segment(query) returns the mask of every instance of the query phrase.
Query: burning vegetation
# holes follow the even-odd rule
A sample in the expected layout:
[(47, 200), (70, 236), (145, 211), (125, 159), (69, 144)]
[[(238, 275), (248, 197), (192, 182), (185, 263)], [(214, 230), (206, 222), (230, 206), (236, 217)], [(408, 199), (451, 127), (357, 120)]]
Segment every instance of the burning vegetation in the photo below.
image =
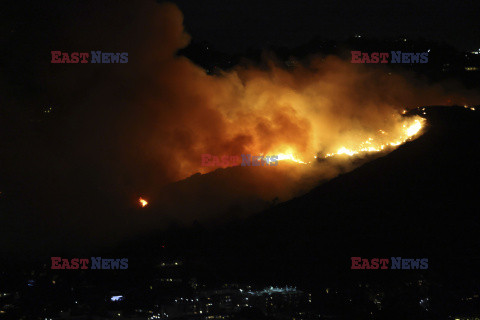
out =
[[(106, 48), (129, 53), (129, 60), (119, 68), (102, 68), (100, 78), (95, 68), (61, 68), (53, 63), (49, 83), (51, 94), (70, 107), (69, 121), (76, 126), (66, 126), (64, 134), (73, 147), (62, 146), (69, 158), (45, 158), (42, 162), (54, 172), (59, 165), (71, 175), (58, 176), (58, 190), (67, 191), (78, 167), (92, 168), (93, 176), (90, 183), (103, 192), (98, 211), (119, 212), (135, 203), (138, 208), (150, 207), (156, 215), (142, 215), (137, 228), (151, 228), (163, 224), (163, 219), (191, 221), (197, 219), (249, 214), (264, 208), (266, 204), (287, 200), (361, 164), (363, 154), (381, 155), (418, 136), (426, 124), (423, 118), (407, 115), (408, 110), (425, 105), (470, 104), (463, 91), (430, 84), (379, 65), (374, 67), (351, 63), (336, 56), (311, 56), (289, 68), (274, 55), (266, 52), (260, 61), (243, 61), (232, 69), (210, 73), (177, 52), (189, 44), (190, 37), (184, 30), (182, 12), (172, 3), (116, 1), (115, 5), (100, 7), (91, 21), (80, 20), (59, 29), (67, 35), (78, 35), (77, 30), (87, 30), (88, 37), (77, 36), (71, 39), (77, 48)], [(219, 157), (244, 154), (259, 155), (278, 155), (278, 166), (258, 168), (230, 168), (223, 170), (213, 166), (202, 166), (202, 154), (211, 154)], [(66, 202), (63, 211), (83, 217), (85, 209)], [(85, 84), (85, 95), (78, 99), (78, 78)], [(127, 26), (116, 18), (126, 13), (132, 18)], [(136, 216), (128, 226), (121, 226), (126, 230), (135, 229)], [(98, 33), (107, 23), (115, 31)]]

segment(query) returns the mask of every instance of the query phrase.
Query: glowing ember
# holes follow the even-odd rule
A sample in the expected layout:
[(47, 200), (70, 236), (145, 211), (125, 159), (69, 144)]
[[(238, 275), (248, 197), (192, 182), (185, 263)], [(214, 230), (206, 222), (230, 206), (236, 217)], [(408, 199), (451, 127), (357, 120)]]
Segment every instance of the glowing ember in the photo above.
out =
[(140, 197), (138, 201), (139, 201), (139, 203), (142, 207), (146, 207), (148, 205), (148, 201), (147, 201), (141, 197)]

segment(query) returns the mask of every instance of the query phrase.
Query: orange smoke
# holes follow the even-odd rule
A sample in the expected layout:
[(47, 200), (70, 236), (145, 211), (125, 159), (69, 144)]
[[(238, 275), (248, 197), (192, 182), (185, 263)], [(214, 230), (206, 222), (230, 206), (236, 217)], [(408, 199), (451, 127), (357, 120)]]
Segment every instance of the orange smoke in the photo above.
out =
[[(230, 71), (211, 76), (187, 58), (176, 55), (177, 50), (187, 45), (190, 37), (184, 30), (182, 14), (174, 4), (139, 1), (102, 2), (88, 22), (78, 21), (73, 29), (64, 28), (68, 35), (78, 48), (107, 49), (112, 52), (129, 52), (129, 64), (120, 65), (76, 68), (56, 66), (50, 79), (59, 79), (52, 90), (77, 106), (72, 113), (73, 159), (99, 169), (96, 184), (99, 190), (108, 190), (120, 198), (129, 199), (140, 190), (148, 195), (152, 211), (155, 203), (159, 217), (171, 216), (185, 221), (231, 214), (246, 215), (307, 191), (319, 183), (355, 167), (358, 163), (340, 162), (333, 154), (360, 155), (364, 152), (388, 151), (416, 136), (419, 118), (407, 118), (401, 115), (412, 107), (440, 104), (471, 104), (472, 100), (463, 99), (465, 90), (450, 90), (440, 85), (429, 85), (413, 77), (394, 73), (385, 66), (369, 66), (354, 64), (336, 57), (311, 57), (293, 69), (285, 68), (283, 62), (266, 56), (260, 66), (245, 62)], [(243, 172), (241, 167), (199, 176), (217, 169), (201, 166), (201, 154), (228, 156), (245, 154), (258, 155), (278, 155), (281, 160), (276, 168), (254, 168)], [(150, 228), (158, 224), (147, 221), (143, 226)], [(82, 90), (78, 89), (78, 83), (88, 83)], [(124, 228), (134, 228), (132, 223)]]

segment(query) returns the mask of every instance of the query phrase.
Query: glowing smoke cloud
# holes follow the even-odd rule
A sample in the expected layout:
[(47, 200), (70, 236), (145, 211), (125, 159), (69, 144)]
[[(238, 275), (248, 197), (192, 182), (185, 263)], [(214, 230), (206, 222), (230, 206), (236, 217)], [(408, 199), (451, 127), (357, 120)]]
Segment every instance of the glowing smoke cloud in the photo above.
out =
[[(51, 156), (39, 151), (32, 168), (37, 167), (38, 184), (50, 183), (40, 190), (44, 199), (61, 199), (38, 204), (46, 215), (55, 215), (53, 221), (64, 230), (74, 227), (78, 235), (95, 243), (101, 240), (116, 240), (132, 233), (165, 225), (167, 220), (191, 222), (195, 219), (206, 219), (248, 214), (307, 191), (317, 184), (355, 167), (348, 162), (341, 162), (335, 154), (359, 155), (366, 151), (389, 150), (414, 136), (419, 119), (408, 119), (400, 115), (405, 108), (445, 103), (470, 104), (458, 94), (450, 94), (439, 86), (430, 86), (394, 73), (390, 74), (381, 66), (376, 69), (343, 61), (337, 57), (311, 58), (292, 70), (287, 70), (273, 57), (266, 56), (261, 66), (253, 66), (246, 63), (220, 75), (212, 76), (186, 58), (176, 56), (176, 51), (189, 44), (189, 37), (184, 30), (182, 14), (174, 4), (140, 1), (94, 1), (95, 10), (79, 13), (76, 22), (69, 18), (62, 26), (54, 27), (70, 39), (71, 48), (59, 43), (54, 46), (70, 52), (95, 49), (111, 52), (129, 52), (129, 64), (95, 66), (63, 66), (48, 64), (49, 95), (69, 107), (69, 122), (61, 136), (68, 144), (56, 143)], [(219, 155), (264, 154), (284, 157), (275, 168), (231, 168), (206, 175), (212, 168), (201, 166), (201, 155), (205, 153)], [(149, 203), (145, 208), (139, 207), (138, 194), (144, 194)], [(45, 179), (38, 172), (45, 172)]]

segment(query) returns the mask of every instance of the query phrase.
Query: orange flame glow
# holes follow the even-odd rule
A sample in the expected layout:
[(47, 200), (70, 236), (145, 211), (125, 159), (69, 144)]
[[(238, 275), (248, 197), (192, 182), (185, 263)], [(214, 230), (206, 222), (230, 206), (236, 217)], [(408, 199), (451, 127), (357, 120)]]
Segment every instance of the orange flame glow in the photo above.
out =
[[(323, 157), (328, 158), (341, 155), (346, 156), (355, 156), (364, 153), (371, 153), (380, 152), (386, 150), (391, 150), (408, 141), (417, 137), (419, 133), (424, 126), (426, 120), (418, 116), (405, 118), (398, 121), (395, 127), (390, 132), (380, 129), (376, 133), (370, 132), (365, 140), (357, 140), (347, 136), (340, 140), (341, 145), (330, 152), (325, 153)], [(318, 157), (314, 155), (303, 157), (299, 157), (297, 153), (290, 147), (281, 150), (278, 154), (278, 161), (289, 161), (301, 164), (309, 164)], [(366, 130), (363, 134), (367, 134)]]
[(370, 137), (366, 140), (354, 146), (348, 148), (344, 146), (340, 147), (336, 152), (326, 154), (325, 158), (326, 158), (338, 155), (345, 155), (352, 156), (360, 153), (373, 152), (380, 152), (387, 148), (396, 147), (417, 136), (417, 135), (423, 127), (426, 120), (423, 118), (417, 116), (410, 118), (405, 118), (402, 125), (395, 134), (388, 134), (384, 130), (379, 130), (380, 135), (378, 135), (374, 138)]
[(140, 197), (138, 201), (141, 207), (146, 207), (148, 205), (148, 201), (147, 201), (141, 197)]

